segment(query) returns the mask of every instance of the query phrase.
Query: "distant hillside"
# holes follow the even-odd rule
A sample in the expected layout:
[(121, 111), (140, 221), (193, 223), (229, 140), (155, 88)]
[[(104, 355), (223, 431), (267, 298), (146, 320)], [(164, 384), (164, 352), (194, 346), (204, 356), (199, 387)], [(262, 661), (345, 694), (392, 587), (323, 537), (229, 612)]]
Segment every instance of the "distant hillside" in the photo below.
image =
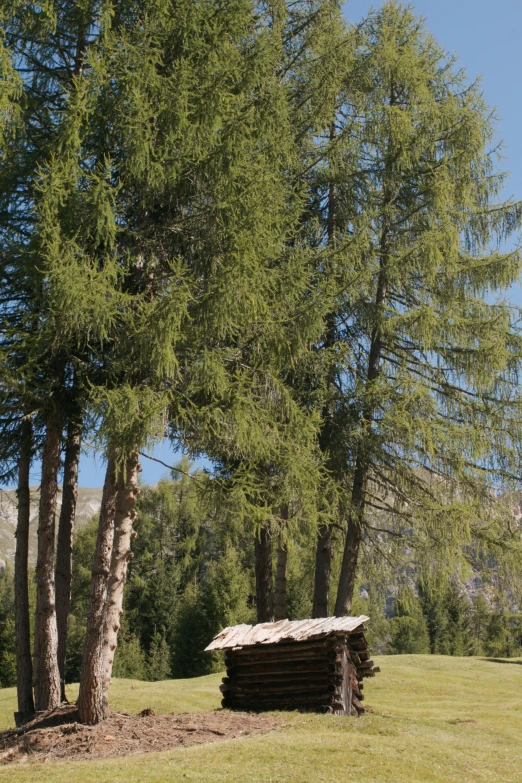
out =
[[(0, 568), (5, 567), (5, 562), (14, 558), (15, 548), (15, 536), (17, 509), (15, 490), (0, 490)], [(80, 488), (78, 494), (77, 517), (77, 524), (84, 524), (99, 512), (101, 504), (102, 488)], [(37, 541), (37, 523), (39, 496), (39, 487), (31, 487), (31, 522), (29, 550), (30, 561), (34, 563), (36, 559)], [(61, 505), (61, 493), (58, 499), (58, 509)]]

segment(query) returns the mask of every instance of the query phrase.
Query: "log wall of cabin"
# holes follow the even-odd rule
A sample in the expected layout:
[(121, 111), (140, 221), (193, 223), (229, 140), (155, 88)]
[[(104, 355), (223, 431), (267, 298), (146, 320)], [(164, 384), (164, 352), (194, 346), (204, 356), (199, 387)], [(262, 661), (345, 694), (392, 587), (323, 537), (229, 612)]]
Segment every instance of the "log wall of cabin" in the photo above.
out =
[(276, 644), (263, 644), (229, 650), (225, 652), (226, 674), (220, 688), (223, 695), (222, 706), (233, 710), (261, 711), (291, 709), (342, 714), (360, 714), (364, 709), (362, 705), (362, 678), (373, 675), (373, 666), (364, 636), (360, 634), (336, 636), (302, 642), (283, 642)]

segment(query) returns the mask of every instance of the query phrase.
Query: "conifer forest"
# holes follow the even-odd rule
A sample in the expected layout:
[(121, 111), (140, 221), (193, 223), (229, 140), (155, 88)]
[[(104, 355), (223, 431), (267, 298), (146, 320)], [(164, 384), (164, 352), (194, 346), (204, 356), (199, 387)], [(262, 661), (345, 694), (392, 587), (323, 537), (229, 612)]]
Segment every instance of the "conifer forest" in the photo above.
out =
[[(387, 0), (356, 24), (348, 23), (338, 0), (33, 0), (0, 0), (0, 486), (17, 488), (15, 555), (0, 574), (0, 686), (16, 686), (18, 725), (65, 702), (65, 684), (79, 682), (78, 721), (94, 726), (106, 717), (112, 676), (157, 681), (222, 671), (223, 654), (202, 652), (219, 630), (236, 624), (368, 614), (368, 640), (376, 653), (515, 656), (522, 650), (522, 385), (522, 315), (508, 295), (522, 272), (522, 202), (504, 199), (505, 174), (495, 112), (455, 56), (438, 44), (412, 6)], [(100, 512), (88, 523), (75, 526), (80, 458), (90, 450), (102, 455), (105, 475)], [(165, 439), (180, 456), (156, 486), (140, 482), (141, 462)], [(33, 524), (38, 528), (34, 562), (28, 547)]]

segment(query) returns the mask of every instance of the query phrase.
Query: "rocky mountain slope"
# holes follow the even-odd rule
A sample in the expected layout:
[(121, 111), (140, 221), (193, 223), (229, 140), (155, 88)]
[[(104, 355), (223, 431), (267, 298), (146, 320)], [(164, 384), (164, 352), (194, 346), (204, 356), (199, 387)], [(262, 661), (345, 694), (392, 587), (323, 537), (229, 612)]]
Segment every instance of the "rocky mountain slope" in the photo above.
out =
[[(0, 569), (5, 568), (6, 562), (14, 559), (15, 547), (15, 536), (17, 509), (16, 494), (14, 490), (0, 490)], [(102, 488), (79, 488), (77, 510), (77, 524), (86, 524), (93, 516), (98, 514), (101, 504)], [(39, 497), (39, 487), (31, 487), (31, 520), (29, 552), (30, 561), (35, 564), (37, 545), (37, 524)], [(58, 514), (61, 504), (61, 493), (58, 499)]]

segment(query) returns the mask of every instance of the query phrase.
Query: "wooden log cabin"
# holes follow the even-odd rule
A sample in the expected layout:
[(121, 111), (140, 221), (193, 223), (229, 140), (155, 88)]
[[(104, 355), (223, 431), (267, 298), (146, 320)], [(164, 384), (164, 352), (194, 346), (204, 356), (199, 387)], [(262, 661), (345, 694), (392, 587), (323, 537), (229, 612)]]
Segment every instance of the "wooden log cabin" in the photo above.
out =
[(277, 622), (227, 627), (216, 636), (205, 651), (225, 650), (226, 672), (219, 690), (223, 693), (222, 706), (229, 709), (249, 711), (294, 710), (351, 715), (360, 715), (363, 711), (363, 680), (379, 671), (371, 659), (364, 633), (367, 616), (326, 618), (298, 621), (284, 620)]

